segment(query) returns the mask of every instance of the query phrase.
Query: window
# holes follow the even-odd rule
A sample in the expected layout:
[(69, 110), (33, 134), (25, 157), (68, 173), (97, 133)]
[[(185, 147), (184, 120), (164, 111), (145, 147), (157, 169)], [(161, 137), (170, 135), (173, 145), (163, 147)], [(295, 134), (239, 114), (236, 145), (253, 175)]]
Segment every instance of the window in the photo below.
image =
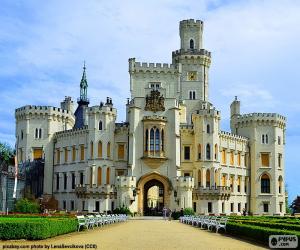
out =
[(189, 91), (189, 99), (191, 100), (195, 100), (196, 98), (196, 91)]
[(192, 39), (190, 39), (190, 49), (194, 49), (194, 40)]
[(150, 131), (150, 151), (154, 151), (154, 130), (153, 127)]
[(214, 153), (215, 159), (216, 161), (218, 157), (218, 146), (219, 145), (215, 144), (215, 150), (214, 148), (215, 153), (214, 151), (215, 155)]
[(241, 166), (241, 154), (242, 153), (238, 152), (237, 162), (238, 166)]
[(210, 126), (211, 125), (207, 124), (206, 131), (209, 135), (210, 132)]
[(102, 143), (100, 140), (98, 143), (98, 158), (102, 158), (103, 157), (102, 150)]
[(283, 203), (281, 201), (279, 204), (279, 209), (281, 213), (282, 211)]
[(60, 149), (56, 149), (56, 163), (59, 164), (60, 164)]
[(261, 178), (261, 193), (270, 193), (270, 179), (268, 175), (267, 174), (263, 174)]
[(85, 201), (82, 201), (82, 211), (86, 210), (85, 209)]
[(75, 173), (72, 173), (72, 175), (71, 179), (72, 177), (71, 182), (71, 188), (74, 189), (75, 189), (75, 182), (76, 184), (75, 180), (76, 182)]
[(209, 160), (211, 159), (211, 153), (210, 144), (207, 144), (206, 147), (206, 159)]
[(282, 155), (280, 152), (278, 155), (278, 167), (281, 168)]
[(206, 174), (206, 188), (209, 188), (210, 186), (210, 171), (211, 170), (207, 169)]
[(261, 139), (262, 143), (263, 144), (268, 144), (268, 134), (262, 134), (262, 141)]
[(230, 165), (232, 165), (233, 167), (234, 163), (234, 153), (232, 150), (230, 153)]
[(63, 209), (66, 210), (66, 202), (67, 201), (63, 200)]
[(108, 167), (106, 171), (106, 184), (110, 184), (110, 168)]
[(73, 199), (70, 203), (71, 209), (73, 211), (75, 207)]
[(184, 160), (190, 160), (190, 147), (189, 146), (185, 146), (184, 149)]
[(201, 144), (198, 144), (198, 160), (202, 159), (201, 158)]
[(241, 203), (238, 203), (238, 212), (241, 212)]
[(38, 129), (36, 127), (35, 133), (35, 137), (37, 140), (38, 136)]
[(278, 145), (281, 145), (281, 138), (282, 137), (278, 136)]
[(226, 151), (224, 148), (222, 151), (222, 164), (226, 164)]
[(124, 148), (125, 148), (124, 144), (119, 144), (118, 147), (118, 159), (119, 159), (123, 160), (124, 158)]
[(64, 173), (64, 190), (68, 189), (67, 188), (67, 175), (68, 174)]
[(201, 170), (198, 170), (198, 186), (201, 186), (202, 181), (201, 178)]
[(162, 128), (161, 134), (161, 138), (162, 144), (161, 143), (162, 149), (163, 152), (164, 150), (164, 131)]
[(76, 158), (76, 147), (74, 146), (72, 146), (72, 161), (75, 162)]
[(249, 179), (245, 178), (244, 187), (244, 192), (247, 193), (247, 184), (248, 180)]
[(102, 185), (102, 168), (100, 167), (98, 167), (97, 174), (97, 185), (100, 186)]
[(196, 212), (196, 202), (193, 202), (193, 211)]
[(160, 133), (158, 129), (156, 129), (155, 136), (155, 151), (160, 151)]
[(282, 176), (279, 176), (278, 181), (278, 190), (279, 194), (282, 194), (282, 184), (283, 180)]
[(109, 141), (107, 144), (107, 158), (110, 158), (111, 156), (111, 145)]
[(148, 128), (145, 132), (145, 151), (148, 151), (148, 148), (149, 144), (148, 146), (149, 135)]
[(241, 178), (242, 177), (238, 177), (237, 184), (237, 192), (240, 192)]
[(269, 211), (269, 204), (268, 203), (264, 203), (263, 205), (263, 209), (264, 213), (268, 213)]
[(222, 186), (225, 187), (226, 185), (226, 176), (224, 175), (222, 175), (222, 180), (221, 178), (222, 184)]
[(231, 212), (234, 212), (234, 203), (229, 204), (232, 206), (230, 206), (231, 208)]
[(83, 161), (84, 161), (85, 157), (84, 152), (85, 154), (84, 149), (84, 145), (80, 145), (80, 160)]
[(263, 133), (262, 138), (262, 144), (266, 143), (265, 142), (265, 135)]
[(93, 167), (90, 167), (90, 183), (89, 181), (91, 188), (94, 182), (93, 179)]
[(101, 131), (103, 128), (103, 124), (101, 120), (99, 123), (99, 130)]
[(64, 149), (64, 162), (67, 163), (68, 161), (68, 150), (66, 146)]
[(208, 202), (208, 213), (212, 213), (212, 202)]
[(149, 86), (152, 90), (159, 90), (161, 86), (159, 82), (157, 83), (153, 82), (155, 83), (150, 83)]
[(234, 176), (231, 176), (230, 179), (230, 188), (233, 193), (234, 190)]
[(56, 190), (59, 190), (59, 173), (57, 173), (56, 176)]
[(160, 88), (160, 84), (155, 84), (155, 88), (158, 89)]
[(90, 147), (90, 158), (93, 159), (94, 153), (94, 148), (93, 143), (91, 140)]
[(222, 213), (225, 213), (225, 205), (223, 201), (222, 204)]
[(265, 138), (265, 143), (268, 144), (268, 135), (266, 133)]
[(263, 167), (269, 167), (269, 153), (261, 153), (261, 163)]
[(24, 135), (23, 134), (23, 130), (21, 130), (21, 140), (23, 140)]
[(42, 148), (34, 148), (33, 151), (33, 156), (34, 160), (42, 159), (43, 155), (43, 151)]
[(83, 185), (84, 181), (84, 176), (83, 172), (80, 172), (80, 185)]
[(99, 201), (95, 201), (95, 211), (99, 212), (100, 208), (100, 202)]
[(39, 132), (39, 137), (41, 140), (42, 136), (42, 129), (40, 127)]

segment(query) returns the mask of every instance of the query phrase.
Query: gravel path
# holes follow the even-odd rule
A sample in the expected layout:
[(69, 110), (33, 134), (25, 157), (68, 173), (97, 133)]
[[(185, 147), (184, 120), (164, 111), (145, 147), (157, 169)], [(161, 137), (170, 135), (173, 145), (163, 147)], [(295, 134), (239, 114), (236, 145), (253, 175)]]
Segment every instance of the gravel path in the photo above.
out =
[[(260, 246), (219, 234), (205, 230), (182, 224), (177, 221), (149, 220), (131, 220), (127, 222), (115, 224), (92, 230), (72, 233), (41, 241), (9, 241), (5, 242), (6, 245), (10, 244), (23, 245), (39, 245), (46, 249), (44, 245), (53, 246), (49, 249), (76, 249), (74, 248), (55, 248), (53, 247), (62, 244), (68, 245), (73, 244), (77, 245), (96, 244), (98, 249), (165, 249), (224, 249), (265, 249)], [(89, 245), (92, 250), (93, 245)], [(30, 248), (33, 249), (42, 249), (40, 248)], [(0, 243), (3, 245), (3, 241)]]

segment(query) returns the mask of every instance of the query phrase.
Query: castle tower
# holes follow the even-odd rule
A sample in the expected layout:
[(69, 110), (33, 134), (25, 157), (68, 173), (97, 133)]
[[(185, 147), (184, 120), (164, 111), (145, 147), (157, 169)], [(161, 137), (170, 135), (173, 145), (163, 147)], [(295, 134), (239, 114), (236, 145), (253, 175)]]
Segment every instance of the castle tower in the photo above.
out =
[(240, 115), (240, 101), (238, 101), (237, 96), (235, 96), (235, 100), (232, 102), (230, 106), (231, 116), (230, 124), (231, 130), (232, 133), (236, 134), (238, 133), (237, 128), (234, 127), (236, 126), (234, 126), (236, 118)]
[(180, 22), (180, 26), (179, 28), (181, 44), (181, 49), (186, 50), (198, 50), (202, 49), (202, 40), (203, 26), (203, 22), (199, 20), (194, 21), (193, 19), (188, 19), (190, 20), (184, 20)]
[(82, 77), (80, 83), (80, 96), (78, 100), (77, 99), (78, 106), (74, 114), (76, 119), (75, 122), (74, 128), (82, 128), (87, 122), (87, 109), (89, 104), (89, 100), (87, 97), (87, 91), (88, 85), (86, 77), (86, 71), (85, 62), (84, 64)]
[(65, 96), (65, 98), (61, 103), (61, 109), (66, 110), (67, 110), (73, 113), (74, 103), (70, 96)]

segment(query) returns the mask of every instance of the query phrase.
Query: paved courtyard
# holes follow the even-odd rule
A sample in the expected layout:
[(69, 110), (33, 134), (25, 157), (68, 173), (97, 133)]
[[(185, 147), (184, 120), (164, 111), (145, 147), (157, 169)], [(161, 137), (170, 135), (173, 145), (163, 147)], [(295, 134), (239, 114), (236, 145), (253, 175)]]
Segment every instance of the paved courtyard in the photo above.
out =
[(115, 224), (92, 230), (73, 233), (41, 241), (31, 242), (33, 241), (9, 241), (4, 244), (42, 244), (54, 245), (63, 244), (97, 244), (97, 249), (183, 249), (264, 249), (262, 247), (243, 241), (226, 236), (210, 232), (179, 223), (178, 221), (150, 220), (131, 220), (124, 223)]

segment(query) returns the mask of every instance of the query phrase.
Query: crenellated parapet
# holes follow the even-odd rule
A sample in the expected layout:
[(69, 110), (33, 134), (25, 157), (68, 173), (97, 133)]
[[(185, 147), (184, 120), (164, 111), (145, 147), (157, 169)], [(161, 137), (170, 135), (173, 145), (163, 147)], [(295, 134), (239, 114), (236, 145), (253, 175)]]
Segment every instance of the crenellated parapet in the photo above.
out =
[(68, 130), (57, 132), (54, 134), (54, 138), (58, 139), (62, 138), (71, 137), (82, 134), (87, 134), (88, 132), (88, 126), (86, 125), (80, 128), (75, 128)]
[(229, 132), (224, 131), (220, 131), (219, 134), (220, 139), (223, 140), (238, 141), (246, 144), (247, 142), (248, 144), (249, 138), (242, 136), (233, 134)]
[(122, 189), (135, 188), (136, 186), (136, 177), (134, 176), (117, 176), (116, 178), (115, 185), (118, 189)]
[(286, 124), (286, 117), (276, 113), (250, 113), (248, 114), (240, 115), (236, 116), (234, 122), (236, 127), (247, 127), (251, 125), (253, 123), (255, 123), (259, 125), (268, 125), (277, 126), (283, 128), (285, 128)]
[(153, 63), (141, 62), (137, 62), (136, 63), (135, 58), (130, 58), (129, 61), (129, 72), (132, 73), (157, 73), (176, 74), (181, 73), (181, 65), (177, 65), (164, 63)]
[(88, 108), (88, 113), (91, 114), (107, 114), (115, 116), (117, 115), (117, 109), (112, 107), (108, 105), (102, 105), (104, 106), (98, 105), (94, 106)]

